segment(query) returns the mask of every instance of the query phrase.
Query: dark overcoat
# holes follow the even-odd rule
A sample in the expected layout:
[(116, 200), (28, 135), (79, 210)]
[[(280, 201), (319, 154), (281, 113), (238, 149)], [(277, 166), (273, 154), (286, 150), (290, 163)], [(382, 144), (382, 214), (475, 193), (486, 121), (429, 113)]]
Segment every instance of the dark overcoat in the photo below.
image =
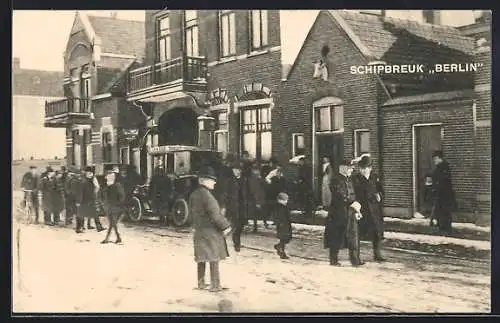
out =
[(188, 204), (192, 217), (194, 233), (193, 239), (194, 245), (194, 254), (195, 262), (213, 262), (222, 260), (229, 256), (226, 242), (223, 231), (230, 226), (229, 222), (222, 214), (218, 203), (214, 196), (206, 187), (199, 185), (189, 196)]
[(106, 215), (117, 214), (121, 214), (124, 209), (125, 196), (125, 192), (123, 187), (121, 183), (116, 182), (110, 186), (106, 185), (102, 186), (101, 195), (104, 211)]
[[(251, 173), (248, 182), (247, 212), (249, 218), (254, 219), (258, 218), (259, 209), (260, 211), (265, 203), (265, 191), (264, 193), (265, 186), (265, 182), (262, 177), (255, 174)], [(256, 207), (259, 205), (260, 209)]]
[(43, 208), (44, 212), (59, 214), (64, 208), (64, 186), (61, 180), (54, 177), (49, 179), (47, 176), (40, 180), (40, 191), (42, 195), (42, 200)]
[[(360, 173), (353, 175), (353, 181), (356, 199), (361, 205), (361, 211), (362, 217), (359, 224), (360, 239), (367, 241), (371, 241), (376, 238), (379, 239), (384, 239), (384, 231), (382, 205), (383, 197), (382, 185), (377, 174), (371, 173), (368, 179)], [(377, 201), (376, 194), (380, 194), (381, 202)]]
[(347, 247), (351, 241), (357, 241), (358, 237), (357, 222), (354, 215), (355, 211), (350, 206), (356, 199), (354, 187), (350, 178), (346, 178), (340, 174), (332, 178), (330, 186), (332, 197), (330, 206), (328, 210), (328, 216), (325, 223), (324, 242), (324, 247), (327, 248), (341, 249)]
[(226, 209), (226, 216), (231, 222), (234, 227), (240, 226), (246, 223), (247, 220), (246, 203), (247, 198), (244, 198), (246, 191), (244, 186), (243, 177), (237, 178), (232, 173), (227, 182), (227, 186), (226, 191), (223, 198), (224, 202), (223, 203)]
[(290, 211), (288, 207), (284, 205), (278, 203), (274, 209), (273, 215), (275, 220), (278, 239), (283, 242), (287, 243), (291, 241), (292, 237), (292, 229), (290, 215)]
[(433, 187), (434, 205), (436, 210), (440, 211), (444, 213), (448, 213), (456, 209), (457, 205), (453, 188), (452, 189), (451, 171), (448, 162), (444, 161), (437, 165), (434, 171), (432, 176), (433, 182)]
[(80, 216), (90, 218), (95, 218), (97, 215), (98, 201), (97, 197), (99, 193), (99, 186), (96, 186), (96, 180), (92, 179), (83, 178), (80, 183), (79, 187), (80, 186), (77, 198), (77, 202), (80, 206), (78, 211)]

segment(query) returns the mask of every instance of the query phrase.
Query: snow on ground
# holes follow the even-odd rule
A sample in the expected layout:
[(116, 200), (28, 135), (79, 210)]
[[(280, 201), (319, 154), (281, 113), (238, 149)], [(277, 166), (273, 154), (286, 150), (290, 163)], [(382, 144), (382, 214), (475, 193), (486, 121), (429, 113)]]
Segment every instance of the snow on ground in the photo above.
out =
[[(429, 219), (423, 218), (404, 219), (388, 217), (384, 217), (384, 222), (403, 223), (412, 225), (425, 226), (429, 226)], [(479, 226), (473, 223), (467, 223), (453, 222), (453, 228), (460, 229), (466, 229), (474, 231), (487, 232), (491, 232), (491, 227), (487, 226)]]
[[(230, 249), (231, 257), (221, 263), (222, 284), (231, 289), (218, 295), (193, 289), (196, 283), (196, 268), (193, 258), (192, 237), (188, 234), (178, 235), (182, 238), (160, 236), (134, 228), (122, 228), (125, 245), (100, 245), (103, 235), (94, 231), (79, 235), (68, 229), (21, 225), (20, 271), (17, 267), (17, 257), (13, 258), (14, 286), (14, 312), (135, 312), (212, 312), (217, 310), (217, 303), (223, 298), (232, 300), (235, 312), (482, 312), (490, 311), (490, 275), (452, 273), (447, 275), (431, 271), (411, 269), (398, 262), (383, 264), (369, 263), (358, 269), (347, 265), (342, 267), (331, 267), (325, 262), (317, 262), (293, 257), (288, 260), (281, 260), (275, 254), (246, 249), (237, 255)], [(23, 287), (19, 290), (19, 276)]]

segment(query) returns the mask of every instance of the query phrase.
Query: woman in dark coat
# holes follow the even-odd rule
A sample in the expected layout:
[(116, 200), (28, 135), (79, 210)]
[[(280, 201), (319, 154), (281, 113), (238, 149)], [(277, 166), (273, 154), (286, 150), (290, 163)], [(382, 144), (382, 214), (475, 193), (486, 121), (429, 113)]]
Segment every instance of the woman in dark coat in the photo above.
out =
[[(257, 232), (257, 220), (259, 216), (262, 212), (265, 201), (265, 184), (264, 180), (261, 175), (259, 165), (256, 163), (254, 163), (251, 168), (251, 172), (248, 181), (249, 196), (248, 197), (248, 205), (247, 209), (249, 214), (249, 218), (252, 218), (254, 223), (253, 232)], [(267, 226), (267, 222), (265, 217), (263, 217), (265, 226)]]
[(350, 261), (353, 266), (359, 266), (364, 264), (360, 259), (359, 241), (358, 224), (356, 216), (356, 210), (354, 206), (356, 199), (354, 188), (351, 178), (353, 167), (350, 161), (345, 160), (339, 167), (339, 174), (333, 177), (331, 183), (332, 200), (329, 208), (328, 215), (325, 225), (324, 244), (324, 248), (329, 248), (330, 264), (334, 266), (340, 266), (338, 259), (338, 252), (345, 247), (349, 248), (349, 255)]
[(277, 204), (274, 209), (274, 214), (273, 218), (275, 219), (277, 234), (279, 241), (274, 247), (281, 259), (289, 259), (285, 251), (285, 246), (291, 241), (292, 237), (292, 229), (290, 215), (290, 211), (288, 207), (288, 195), (285, 193), (279, 193), (277, 197)]
[(217, 201), (212, 193), (216, 182), (215, 173), (211, 168), (207, 167), (201, 171), (199, 178), (199, 185), (190, 195), (188, 202), (192, 215), (194, 234), (193, 238), (194, 248), (194, 257), (197, 264), (198, 284), (198, 289), (204, 289), (207, 287), (205, 280), (206, 263), (210, 263), (210, 291), (217, 292), (223, 289), (220, 284), (219, 261), (224, 259), (229, 256), (225, 236), (231, 229), (228, 220), (221, 214), (221, 210)]
[(100, 243), (109, 243), (109, 240), (112, 230), (114, 230), (116, 235), (116, 239), (115, 243), (121, 243), (122, 240), (118, 231), (118, 222), (123, 211), (124, 204), (125, 200), (125, 192), (122, 184), (116, 181), (116, 173), (112, 171), (108, 171), (106, 175), (106, 182), (101, 191), (101, 195), (104, 207), (104, 211), (108, 218), (109, 222), (109, 228), (106, 235), (105, 239)]
[(384, 231), (382, 207), (381, 205), (383, 195), (381, 182), (376, 174), (372, 173), (372, 169), (370, 157), (365, 156), (358, 162), (359, 173), (352, 177), (355, 190), (355, 194), (357, 199), (361, 205), (361, 211), (362, 217), (359, 223), (360, 235), (360, 239), (372, 241), (373, 245), (374, 260), (380, 262), (386, 261), (381, 254), (381, 242), (384, 237)]
[(433, 212), (432, 210), (433, 216), (438, 220), (438, 227), (440, 231), (449, 234), (452, 232), (452, 211), (456, 209), (457, 205), (453, 188), (452, 189), (451, 170), (447, 161), (443, 159), (443, 154), (440, 150), (433, 153), (433, 160), (436, 166), (432, 176), (434, 201)]
[(97, 198), (99, 193), (100, 187), (98, 181), (94, 175), (94, 171), (92, 167), (85, 167), (85, 176), (81, 181), (77, 199), (78, 216), (77, 223), (77, 233), (83, 232), (84, 223), (84, 219), (87, 218), (90, 225), (90, 220), (94, 218), (98, 232), (105, 230), (102, 226), (99, 219), (97, 212)]

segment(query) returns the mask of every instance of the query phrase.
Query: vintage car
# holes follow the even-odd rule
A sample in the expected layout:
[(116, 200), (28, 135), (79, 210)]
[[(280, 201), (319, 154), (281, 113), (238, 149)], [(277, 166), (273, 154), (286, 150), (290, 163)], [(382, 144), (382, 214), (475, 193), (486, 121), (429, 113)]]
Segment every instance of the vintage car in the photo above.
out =
[(139, 221), (145, 217), (151, 217), (158, 216), (163, 224), (172, 223), (176, 226), (184, 226), (190, 224), (190, 214), (187, 201), (190, 194), (196, 186), (198, 182), (198, 172), (203, 165), (210, 165), (216, 169), (221, 162), (221, 158), (220, 153), (192, 146), (188, 146), (172, 145), (173, 146), (154, 146), (149, 148), (148, 152), (151, 156), (153, 175), (151, 179), (147, 184), (137, 186), (128, 204), (128, 215), (130, 220), (135, 221)]

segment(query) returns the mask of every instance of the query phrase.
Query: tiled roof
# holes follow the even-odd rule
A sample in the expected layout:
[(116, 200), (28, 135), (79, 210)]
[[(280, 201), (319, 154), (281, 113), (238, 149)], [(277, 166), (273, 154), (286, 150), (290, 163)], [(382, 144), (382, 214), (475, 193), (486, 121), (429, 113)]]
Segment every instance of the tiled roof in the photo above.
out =
[(444, 101), (449, 101), (461, 98), (471, 98), (474, 96), (474, 92), (471, 90), (459, 90), (457, 91), (441, 92), (421, 94), (419, 95), (405, 96), (392, 99), (384, 103), (383, 106), (394, 106), (403, 105), (418, 104), (423, 102)]
[(341, 16), (354, 33), (371, 52), (374, 58), (381, 59), (384, 55), (398, 39), (398, 33), (405, 32), (435, 43), (453, 50), (459, 51), (465, 54), (472, 55), (474, 44), (471, 38), (463, 36), (460, 31), (456, 28), (448, 26), (427, 24), (401, 19), (351, 12), (339, 10), (334, 11)]
[(135, 59), (128, 59), (109, 57), (101, 57), (98, 67), (98, 86), (97, 93), (99, 94), (106, 93), (124, 77), (125, 77), (125, 72), (135, 61)]
[(63, 97), (63, 83), (64, 73), (55, 71), (34, 70), (28, 69), (13, 69), (12, 73), (13, 89), (13, 95), (24, 95), (48, 97)]
[(136, 55), (138, 58), (144, 56), (145, 40), (145, 25), (144, 21), (136, 21), (119, 19), (110, 17), (92, 16), (87, 16), (95, 32), (102, 42), (102, 52), (127, 55)]

